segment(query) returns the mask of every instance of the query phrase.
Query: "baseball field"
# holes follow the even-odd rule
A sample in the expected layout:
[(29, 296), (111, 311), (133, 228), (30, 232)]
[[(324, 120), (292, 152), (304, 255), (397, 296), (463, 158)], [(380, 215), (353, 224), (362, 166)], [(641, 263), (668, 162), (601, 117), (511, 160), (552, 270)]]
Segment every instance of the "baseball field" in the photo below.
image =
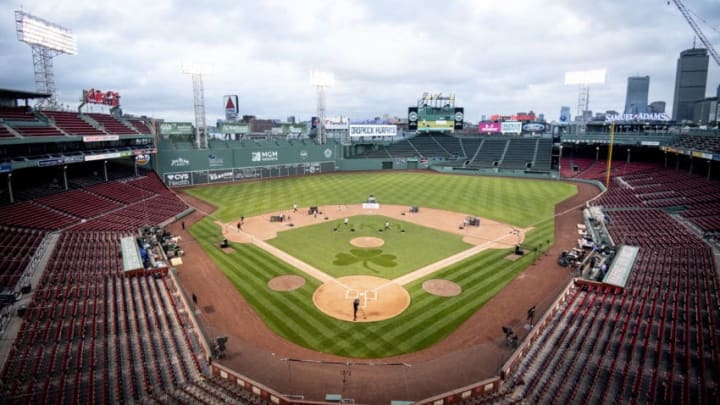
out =
[[(214, 214), (190, 227), (192, 235), (271, 329), (284, 338), (314, 350), (356, 358), (380, 358), (420, 350), (444, 338), (526, 268), (553, 241), (554, 205), (576, 193), (575, 185), (545, 181), (420, 173), (386, 173), (336, 174), (215, 186), (186, 190), (190, 194), (218, 207)], [(331, 286), (341, 291), (335, 301), (349, 312), (354, 298), (361, 298), (361, 318), (356, 322), (343, 313), (331, 313), (318, 304), (320, 292)], [(373, 311), (382, 309), (391, 296), (389, 287), (402, 290), (408, 297), (404, 306), (386, 317), (373, 318)], [(380, 286), (352, 285), (345, 281), (355, 276), (380, 278)], [(377, 211), (360, 210), (357, 206), (370, 196), (376, 197), (381, 206)], [(454, 287), (453, 294), (434, 293), (429, 282), (445, 282)], [(478, 229), (463, 229), (463, 216), (477, 216), (481, 221)], [(284, 275), (301, 281), (285, 288), (271, 288)], [(270, 215), (286, 215), (292, 218), (280, 225), (269, 221)], [(521, 240), (526, 255), (511, 258), (515, 244)], [(319, 217), (306, 214), (309, 206), (321, 207)], [(229, 249), (219, 249), (218, 244), (224, 237), (232, 241)], [(242, 231), (234, 228), (241, 217), (246, 220)], [(419, 213), (405, 213), (408, 206), (419, 206)], [(458, 257), (452, 264), (441, 266), (446, 257)], [(290, 256), (303, 265), (294, 264), (283, 256)], [(273, 230), (272, 237), (265, 237), (267, 228)], [(293, 205), (301, 208), (293, 213)]]

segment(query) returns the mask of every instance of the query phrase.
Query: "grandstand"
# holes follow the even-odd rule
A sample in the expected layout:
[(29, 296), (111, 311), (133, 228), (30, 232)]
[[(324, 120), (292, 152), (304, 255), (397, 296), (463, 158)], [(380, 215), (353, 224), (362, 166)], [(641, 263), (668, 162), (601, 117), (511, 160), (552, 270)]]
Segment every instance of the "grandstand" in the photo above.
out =
[[(561, 140), (548, 137), (463, 136), (428, 132), (389, 141), (345, 145), (332, 141), (321, 146), (309, 139), (210, 139), (208, 151), (199, 149), (187, 139), (158, 139), (156, 156), (153, 125), (144, 120), (106, 114), (36, 110), (26, 107), (1, 107), (0, 112), (0, 161), (12, 170), (0, 184), (0, 291), (17, 292), (31, 285), (31, 295), (24, 295), (22, 307), (0, 306), (0, 330), (13, 319), (19, 326), (1, 373), (0, 403), (108, 403), (299, 403), (207, 359), (210, 354), (200, 325), (194, 318), (183, 287), (170, 270), (124, 275), (119, 239), (137, 234), (139, 228), (172, 222), (189, 209), (169, 188), (171, 176), (190, 179), (186, 185), (224, 181), (293, 176), (338, 170), (379, 170), (385, 161), (427, 161), (432, 170), (478, 174), (558, 177), (569, 179), (594, 182), (605, 180), (607, 145), (591, 143), (601, 135), (588, 135), (589, 143), (578, 147), (575, 139), (565, 144), (567, 156), (558, 156)], [(613, 162), (611, 189), (587, 205), (603, 209), (610, 237), (617, 243), (641, 248), (625, 288), (579, 279), (571, 283), (498, 373), (469, 388), (463, 386), (417, 403), (548, 403), (552, 402), (713, 403), (718, 394), (720, 369), (718, 285), (714, 250), (720, 237), (720, 185), (711, 179), (712, 159), (691, 153), (719, 153), (718, 136), (692, 133), (662, 136), (663, 144), (646, 147), (627, 134), (627, 153)], [(156, 160), (153, 166), (137, 167), (134, 156), (148, 153)], [(19, 317), (7, 309), (22, 309)]]
[(579, 281), (570, 287), (567, 297), (552, 311), (531, 344), (521, 352), (501, 399), (511, 401), (522, 398), (534, 403), (553, 401), (572, 403), (604, 403), (608, 402), (641, 403), (713, 403), (717, 397), (720, 350), (718, 339), (720, 309), (717, 305), (718, 279), (713, 251), (684, 224), (661, 209), (680, 206), (691, 212), (712, 199), (716, 201), (720, 185), (691, 175), (654, 168), (614, 179), (615, 186), (592, 204), (601, 207), (609, 218), (607, 225), (610, 235), (616, 243), (640, 246), (640, 253), (625, 289)]

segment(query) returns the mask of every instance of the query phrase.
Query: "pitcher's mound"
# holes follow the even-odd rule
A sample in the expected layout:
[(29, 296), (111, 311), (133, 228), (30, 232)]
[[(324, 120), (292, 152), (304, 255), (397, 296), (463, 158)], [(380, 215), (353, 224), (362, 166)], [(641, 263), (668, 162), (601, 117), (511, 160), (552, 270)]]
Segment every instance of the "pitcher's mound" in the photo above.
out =
[(380, 247), (384, 245), (384, 240), (380, 238), (374, 237), (358, 237), (351, 240), (350, 243), (354, 246), (364, 248), (371, 248)]
[(272, 279), (268, 282), (268, 287), (273, 290), (278, 291), (291, 291), (301, 287), (305, 284), (305, 280), (301, 277), (296, 275), (285, 275), (283, 276), (279, 276)]
[(450, 297), (459, 295), (462, 291), (462, 288), (457, 284), (453, 282), (448, 280), (438, 279), (434, 279), (423, 282), (423, 289), (427, 292), (434, 295), (446, 297)]
[(360, 305), (355, 322), (372, 322), (384, 320), (397, 316), (405, 310), (410, 304), (410, 296), (406, 289), (399, 285), (383, 278), (371, 276), (345, 276), (324, 284), (319, 287), (313, 295), (313, 301), (316, 307), (328, 315), (344, 321), (353, 321), (353, 302), (357, 297), (360, 301)]

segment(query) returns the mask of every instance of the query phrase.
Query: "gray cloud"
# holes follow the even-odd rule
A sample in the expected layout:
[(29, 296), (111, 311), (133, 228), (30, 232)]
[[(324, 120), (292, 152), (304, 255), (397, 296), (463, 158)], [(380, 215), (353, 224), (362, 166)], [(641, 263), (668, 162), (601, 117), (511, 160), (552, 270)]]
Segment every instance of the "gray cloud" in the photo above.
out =
[[(679, 52), (692, 46), (693, 32), (675, 7), (656, 0), (589, 2), (543, 1), (457, 0), (444, 3), (391, 0), (382, 1), (316, 0), (297, 2), (270, 0), (195, 2), (174, 0), (116, 2), (92, 0), (24, 0), (24, 10), (72, 29), (78, 39), (79, 55), (59, 55), (54, 62), (59, 97), (66, 103), (75, 105), (84, 87), (119, 90), (125, 111), (175, 120), (193, 120), (191, 77), (179, 72), (182, 62), (203, 62), (213, 69), (205, 78), (206, 105), (210, 124), (223, 115), (221, 101), (224, 94), (239, 94), (241, 112), (274, 118), (295, 115), (306, 120), (315, 109), (315, 91), (309, 83), (310, 69), (334, 71), (337, 85), (327, 91), (328, 114), (365, 118), (387, 113), (402, 116), (424, 91), (454, 92), (469, 121), (484, 115), (532, 110), (556, 119), (561, 105), (570, 105), (574, 113), (578, 89), (562, 84), (564, 71), (606, 67), (609, 73), (606, 85), (591, 86), (590, 107), (596, 111), (623, 108), (627, 75), (651, 75), (650, 99), (672, 102), (675, 66)], [(13, 12), (20, 4), (0, 3), (0, 51), (0, 88), (34, 89), (30, 48), (16, 40)], [(720, 24), (720, 9), (716, 0), (687, 0), (688, 6), (716, 27)], [(711, 61), (707, 94), (713, 95), (720, 80), (720, 68)], [(720, 44), (720, 33), (701, 23), (712, 43)]]

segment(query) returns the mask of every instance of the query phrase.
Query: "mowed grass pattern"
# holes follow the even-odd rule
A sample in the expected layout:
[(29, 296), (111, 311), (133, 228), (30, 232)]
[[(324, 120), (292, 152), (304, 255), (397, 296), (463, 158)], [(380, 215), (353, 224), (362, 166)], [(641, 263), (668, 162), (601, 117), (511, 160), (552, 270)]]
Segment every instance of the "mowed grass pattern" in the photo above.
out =
[(331, 206), (339, 204), (361, 204), (372, 193), (381, 204), (413, 205), (443, 209), (485, 217), (523, 227), (553, 215), (553, 205), (576, 193), (576, 186), (557, 182), (520, 179), (407, 172), (374, 172), (370, 173), (342, 173), (204, 187), (187, 190), (187, 193), (207, 201), (218, 207), (215, 216), (222, 221), (229, 222), (239, 218), (279, 211), (289, 212), (293, 204), (303, 207), (312, 206)]
[[(462, 242), (462, 236), (448, 233), (377, 215), (352, 217), (347, 226), (343, 224), (343, 220), (328, 221), (312, 226), (279, 232), (277, 237), (268, 242), (326, 273), (336, 278), (351, 275), (368, 275), (392, 279), (472, 247), (472, 245)], [(365, 236), (382, 238), (385, 244), (380, 248), (364, 249), (352, 246), (349, 242), (354, 238)], [(383, 230), (385, 221), (390, 222), (390, 230)], [(344, 260), (337, 260), (339, 254)]]
[[(512, 249), (492, 250), (483, 252), (426, 278), (444, 278), (459, 283), (464, 292), (456, 297), (443, 298), (427, 294), (422, 288), (423, 279), (406, 285), (412, 300), (409, 308), (398, 317), (378, 323), (356, 323), (340, 321), (323, 314), (312, 304), (312, 294), (320, 283), (252, 245), (233, 245), (237, 252), (229, 255), (215, 247), (222, 238), (219, 227), (212, 222), (213, 218), (206, 218), (189, 229), (193, 235), (274, 332), (305, 347), (328, 353), (357, 358), (378, 358), (416, 351), (429, 346), (445, 337), (503, 288), (533, 260), (534, 253), (514, 262), (503, 259)], [(576, 193), (575, 186), (561, 183), (537, 181), (412, 173), (371, 173), (367, 174), (342, 174), (194, 189), (190, 192), (220, 207), (218, 214), (221, 220), (228, 221), (239, 217), (286, 209), (294, 203), (301, 205), (315, 205), (354, 204), (365, 199), (368, 194), (375, 194), (380, 202), (441, 208), (488, 217), (521, 226), (535, 226), (523, 245), (530, 248), (537, 247), (541, 253), (553, 237), (554, 222), (552, 216), (554, 204)], [(267, 287), (268, 280), (282, 274), (297, 274), (305, 277), (306, 283), (301, 289), (290, 292), (274, 292)]]

